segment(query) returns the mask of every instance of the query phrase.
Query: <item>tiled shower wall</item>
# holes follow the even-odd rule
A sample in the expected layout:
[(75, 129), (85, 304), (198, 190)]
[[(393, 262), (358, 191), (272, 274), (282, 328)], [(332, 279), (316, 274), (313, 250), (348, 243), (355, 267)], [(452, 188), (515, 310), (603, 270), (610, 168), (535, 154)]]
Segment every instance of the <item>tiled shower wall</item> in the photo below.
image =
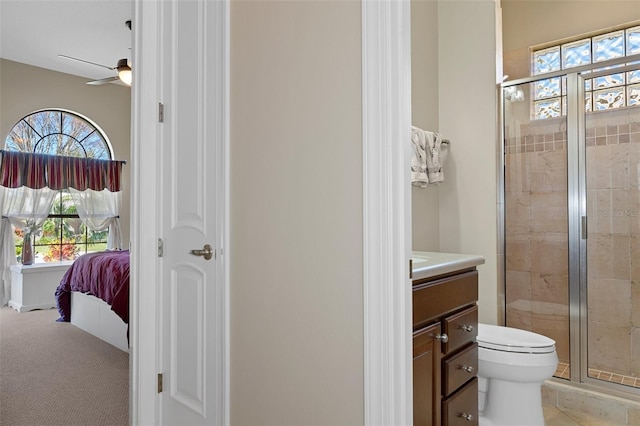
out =
[[(589, 368), (640, 378), (640, 108), (626, 108), (610, 111), (589, 113), (586, 118), (588, 233), (587, 247), (588, 279), (588, 352)], [(507, 325), (541, 333), (556, 340), (560, 362), (569, 363), (567, 198), (566, 120), (558, 118), (505, 125), (506, 167), (505, 173), (506, 279)]]

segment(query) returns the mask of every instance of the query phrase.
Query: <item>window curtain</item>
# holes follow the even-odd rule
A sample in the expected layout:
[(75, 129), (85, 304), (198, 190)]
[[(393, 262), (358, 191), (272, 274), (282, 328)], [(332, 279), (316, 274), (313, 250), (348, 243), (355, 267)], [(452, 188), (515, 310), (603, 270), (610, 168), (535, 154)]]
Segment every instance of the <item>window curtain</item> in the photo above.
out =
[(47, 218), (57, 191), (45, 187), (36, 189), (26, 187), (12, 188), (0, 187), (0, 210), (2, 217), (0, 224), (0, 238), (2, 245), (0, 252), (0, 262), (2, 287), (0, 286), (2, 306), (8, 302), (10, 283), (10, 266), (16, 263), (15, 248), (12, 231), (12, 225), (28, 234), (38, 230)]
[(112, 192), (106, 189), (99, 191), (89, 190), (81, 191), (71, 188), (69, 189), (81, 220), (90, 229), (96, 231), (101, 231), (109, 228), (109, 232), (107, 244), (107, 249), (122, 249), (122, 239), (120, 226), (119, 213), (121, 202), (121, 192)]
[(9, 188), (17, 188), (23, 186), (35, 189), (47, 187), (53, 190), (60, 190), (72, 188), (82, 191), (89, 189), (96, 191), (107, 189), (112, 192), (121, 191), (121, 171), (125, 162), (121, 161), (106, 160), (78, 157), (71, 157), (8, 151), (0, 150), (0, 185)]
[(26, 232), (32, 232), (38, 230), (47, 217), (56, 194), (61, 189), (74, 189), (78, 195), (90, 191), (81, 197), (77, 205), (79, 216), (90, 229), (101, 230), (110, 227), (108, 248), (120, 248), (122, 240), (119, 219), (121, 180), (121, 171), (125, 162), (119, 161), (18, 152), (0, 150), (0, 244), (0, 298), (1, 306), (6, 304), (10, 296), (10, 266), (16, 263), (15, 248), (11, 225)]

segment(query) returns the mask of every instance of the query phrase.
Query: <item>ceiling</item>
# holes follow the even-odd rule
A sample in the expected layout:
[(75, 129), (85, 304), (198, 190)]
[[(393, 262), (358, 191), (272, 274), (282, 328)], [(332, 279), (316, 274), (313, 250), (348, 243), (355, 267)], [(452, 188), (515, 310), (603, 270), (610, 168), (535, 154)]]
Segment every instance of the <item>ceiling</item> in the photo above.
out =
[(59, 53), (114, 68), (120, 58), (131, 60), (132, 33), (124, 23), (132, 18), (133, 0), (0, 0), (0, 57), (10, 60), (95, 80), (114, 76), (115, 72), (102, 67), (58, 57)]

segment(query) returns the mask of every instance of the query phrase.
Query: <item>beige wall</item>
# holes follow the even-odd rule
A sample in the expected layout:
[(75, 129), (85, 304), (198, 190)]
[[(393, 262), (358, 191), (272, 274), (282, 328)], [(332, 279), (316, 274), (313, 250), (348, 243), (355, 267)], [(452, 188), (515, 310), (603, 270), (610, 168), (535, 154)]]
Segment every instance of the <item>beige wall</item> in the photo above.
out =
[[(70, 110), (91, 119), (106, 133), (112, 145), (116, 159), (128, 161), (130, 156), (130, 109), (131, 101), (130, 88), (112, 84), (100, 86), (89, 86), (85, 84), (87, 79), (2, 59), (0, 59), (0, 134), (2, 138), (0, 146), (4, 148), (4, 140), (13, 126), (26, 115), (37, 110), (49, 108), (60, 108)], [(128, 247), (130, 224), (130, 177), (130, 164), (123, 168), (123, 180), (125, 184), (123, 190), (121, 220), (124, 246)]]
[(494, 0), (466, 1), (435, 1), (413, 0), (411, 4), (412, 13), (412, 120), (414, 125), (438, 131), (452, 142), (446, 152), (446, 161), (444, 165), (445, 181), (438, 186), (424, 189), (413, 188), (412, 204), (413, 216), (412, 227), (413, 249), (483, 255), (486, 261), (485, 265), (479, 267), (480, 321), (497, 324), (499, 306), (497, 282), (499, 249), (497, 239), (497, 148), (498, 144), (496, 86), (497, 65), (496, 58), (501, 48), (498, 36), (499, 15)]
[[(437, 131), (439, 119), (438, 102), (438, 63), (437, 59), (438, 51), (438, 24), (437, 1), (411, 0), (411, 71), (412, 93), (412, 125), (431, 131)], [(439, 251), (440, 236), (439, 221), (439, 186), (431, 185), (424, 188), (412, 186), (412, 249), (419, 251)]]
[(438, 9), (439, 131), (452, 142), (445, 168), (445, 182), (439, 187), (440, 217), (440, 251), (446, 252), (484, 255), (486, 263), (479, 267), (479, 318), (481, 322), (496, 323), (498, 319), (497, 274), (498, 249), (497, 242), (497, 149), (498, 143), (497, 126), (496, 53), (499, 49), (499, 42), (496, 38), (496, 3), (491, 0), (474, 1), (440, 1)]
[(332, 425), (364, 424), (364, 398), (362, 214), (361, 22), (359, 2), (294, 1), (233, 1), (231, 5), (231, 108), (230, 244), (231, 338), (231, 425)]
[(640, 19), (640, 2), (636, 0), (625, 1), (613, 0), (596, 0), (592, 1), (558, 0), (551, 1), (529, 0), (502, 0), (503, 22), (503, 40), (505, 60), (505, 73), (509, 75), (511, 80), (529, 76), (529, 47), (596, 31), (606, 30), (614, 26), (638, 20)]

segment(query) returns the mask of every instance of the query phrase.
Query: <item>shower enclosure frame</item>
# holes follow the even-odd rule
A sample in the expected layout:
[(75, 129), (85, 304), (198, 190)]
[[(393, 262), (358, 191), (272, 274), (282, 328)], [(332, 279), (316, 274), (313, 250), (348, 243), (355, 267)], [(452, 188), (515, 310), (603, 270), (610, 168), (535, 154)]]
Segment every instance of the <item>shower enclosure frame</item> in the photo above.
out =
[[(570, 375), (569, 383), (583, 387), (601, 390), (629, 399), (640, 400), (640, 389), (589, 377), (588, 372), (587, 263), (587, 199), (585, 131), (586, 117), (584, 108), (585, 90), (584, 78), (592, 79), (597, 76), (611, 74), (612, 70), (596, 71), (592, 70), (622, 64), (636, 62), (635, 65), (616, 68), (614, 72), (620, 72), (639, 69), (640, 54), (624, 57), (531, 77), (505, 82), (498, 86), (499, 112), (499, 130), (500, 144), (498, 164), (499, 169), (498, 178), (498, 246), (501, 251), (498, 256), (499, 322), (506, 324), (507, 307), (506, 302), (506, 287), (507, 283), (506, 264), (506, 177), (505, 104), (504, 89), (551, 78), (566, 76), (567, 98), (566, 132), (567, 168), (567, 209), (568, 229), (569, 341)], [(567, 384), (567, 379), (554, 378), (553, 379)]]

